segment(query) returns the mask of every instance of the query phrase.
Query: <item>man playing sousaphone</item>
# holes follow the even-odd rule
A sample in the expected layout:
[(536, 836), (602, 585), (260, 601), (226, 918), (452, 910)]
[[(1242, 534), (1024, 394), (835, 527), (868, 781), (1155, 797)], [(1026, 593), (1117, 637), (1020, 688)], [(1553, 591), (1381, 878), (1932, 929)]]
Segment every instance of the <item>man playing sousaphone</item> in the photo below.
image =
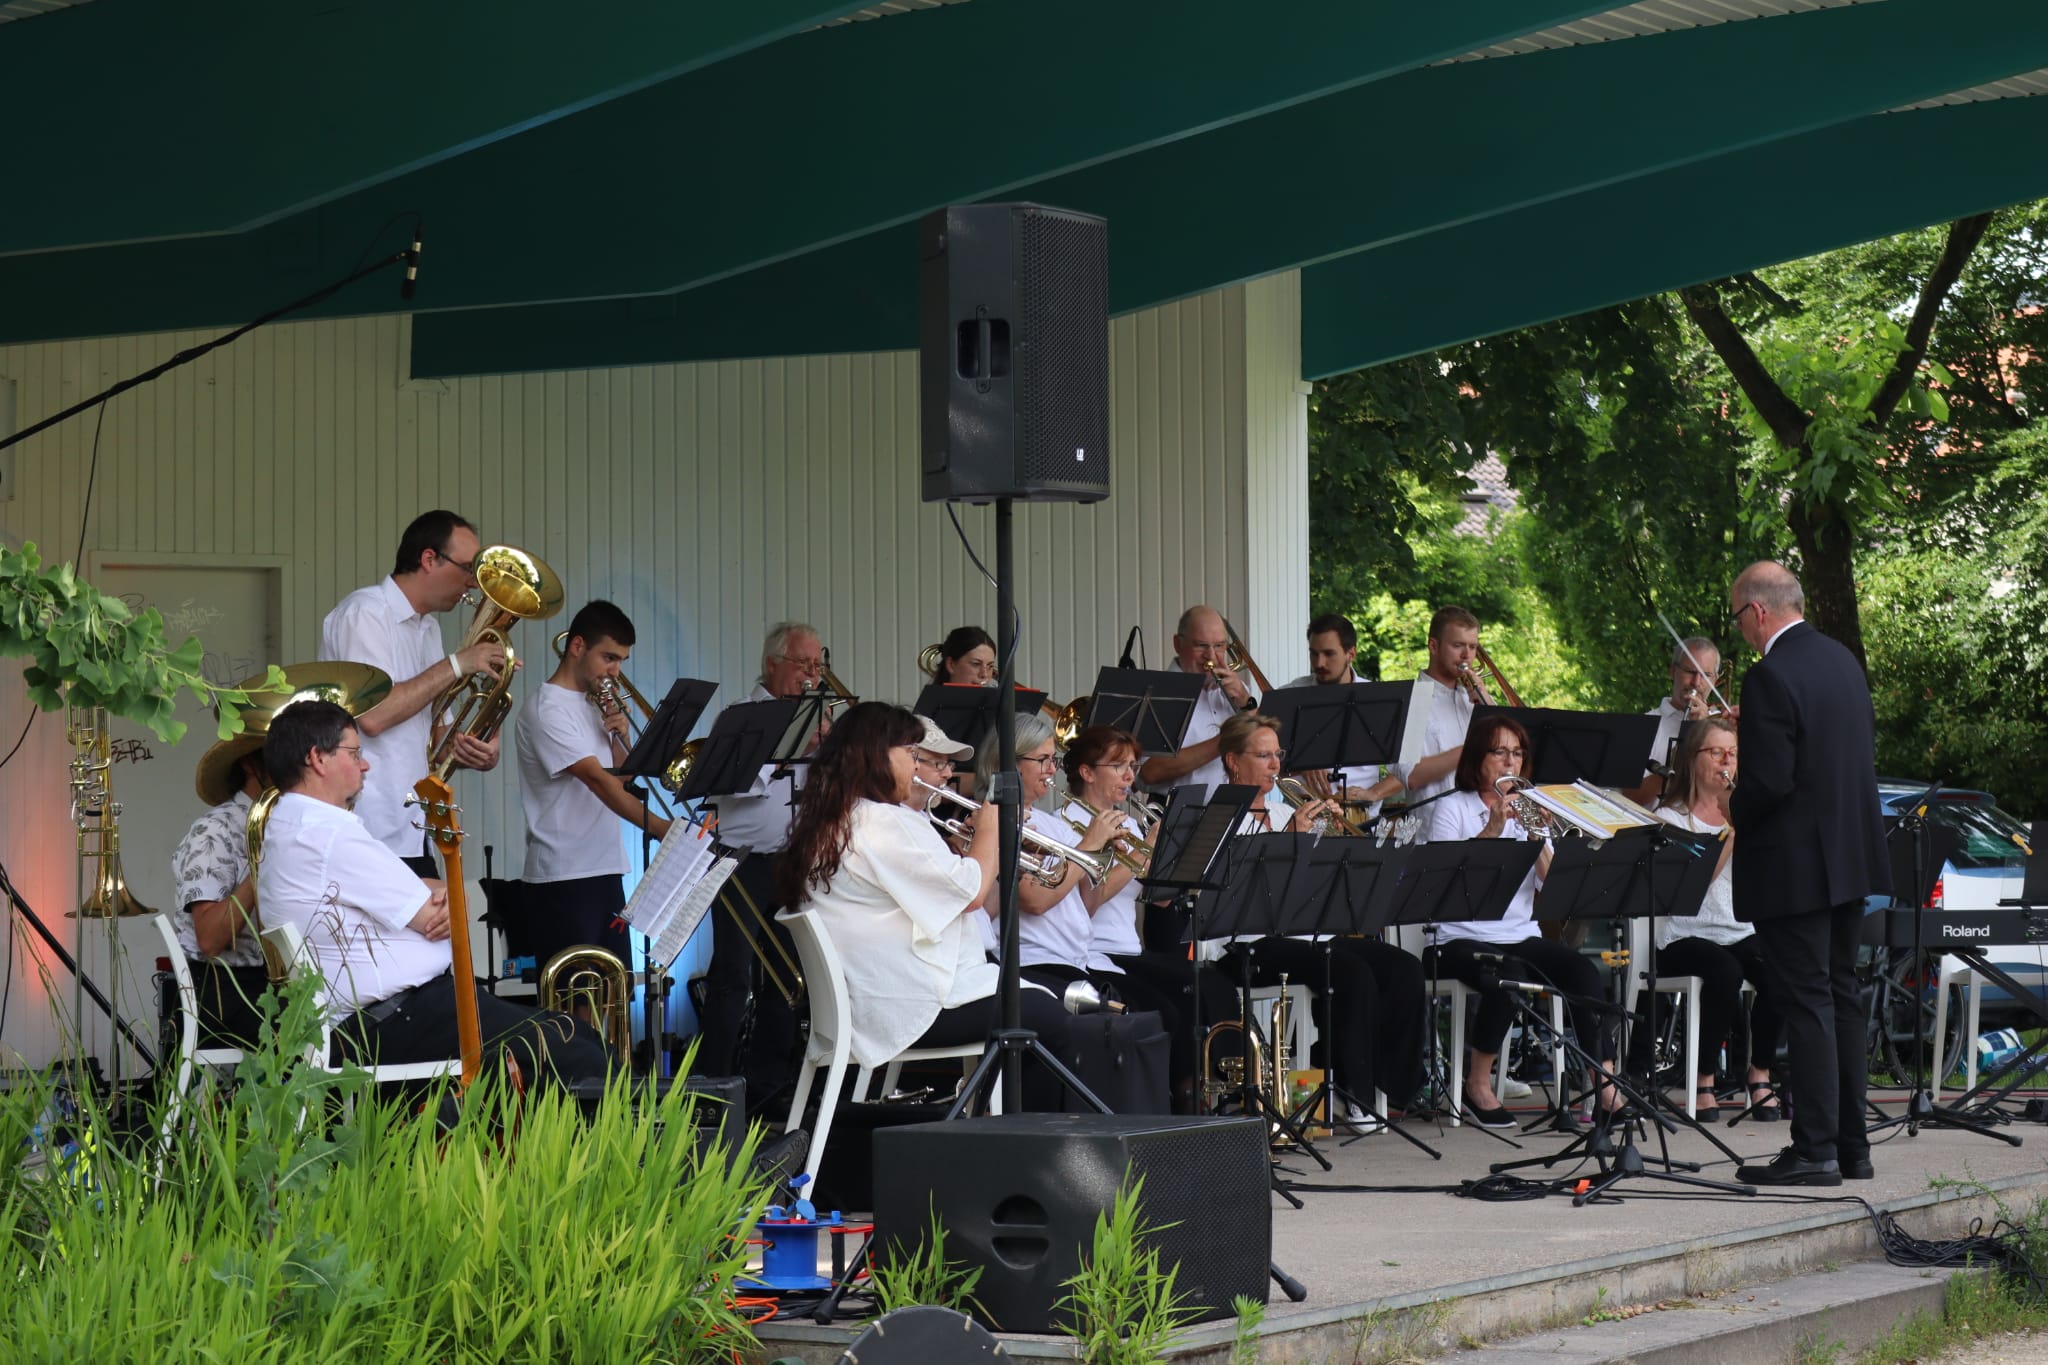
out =
[[(417, 516), (403, 533), (393, 572), (380, 582), (351, 592), (325, 617), (322, 625), (320, 659), (361, 661), (384, 671), (394, 680), (389, 697), (361, 720), (360, 731), (371, 768), (356, 810), (366, 829), (422, 877), (437, 878), (440, 870), (425, 849), (424, 832), (405, 803), (429, 769), (434, 703), (451, 684), (479, 673), (502, 674), (506, 651), (500, 643), (482, 642), (448, 655), (435, 614), (453, 610), (476, 584), (475, 567), (481, 544), (472, 524), (450, 510), (434, 510)], [(454, 764), (487, 772), (499, 763), (500, 737), (483, 742), (465, 734), (451, 737)]]

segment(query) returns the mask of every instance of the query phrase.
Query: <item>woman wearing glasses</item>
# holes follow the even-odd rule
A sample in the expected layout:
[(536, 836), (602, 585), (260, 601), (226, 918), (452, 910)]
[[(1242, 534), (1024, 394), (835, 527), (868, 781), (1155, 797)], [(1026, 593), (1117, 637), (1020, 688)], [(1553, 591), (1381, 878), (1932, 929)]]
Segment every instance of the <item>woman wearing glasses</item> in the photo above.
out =
[[(1480, 993), (1479, 1013), (1469, 1049), (1462, 1101), (1482, 1127), (1511, 1128), (1516, 1121), (1495, 1096), (1493, 1069), (1515, 1015), (1512, 997), (1498, 980), (1536, 978), (1563, 992), (1574, 1029), (1590, 1053), (1611, 1069), (1615, 1050), (1606, 1012), (1577, 1003), (1600, 995), (1601, 981), (1592, 963), (1573, 948), (1540, 937), (1533, 920), (1534, 900), (1549, 869), (1552, 850), (1546, 845), (1500, 920), (1430, 925), (1427, 961), (1432, 976), (1457, 979)], [(1520, 775), (1528, 748), (1528, 734), (1516, 720), (1502, 715), (1464, 745), (1451, 790), (1431, 806), (1429, 843), (1482, 838), (1528, 838), (1493, 784), (1502, 777)], [(1601, 1086), (1603, 1108), (1615, 1107), (1611, 1089)]]
[[(1328, 1053), (1319, 1064), (1331, 1068), (1336, 1083), (1361, 1103), (1371, 1103), (1376, 1090), (1385, 1093), (1392, 1108), (1406, 1108), (1422, 1081), (1421, 1025), (1424, 1012), (1423, 976), (1418, 961), (1398, 948), (1375, 939), (1318, 934), (1288, 937), (1271, 936), (1231, 944), (1224, 971), (1234, 980), (1248, 978), (1250, 985), (1276, 985), (1281, 974), (1313, 990), (1320, 1049)], [(1291, 808), (1275, 789), (1284, 758), (1277, 719), (1245, 711), (1226, 720), (1217, 734), (1219, 755), (1229, 783), (1254, 787), (1257, 793), (1240, 833), (1312, 832), (1318, 821), (1336, 821), (1342, 812), (1336, 803), (1322, 799)], [(1363, 1131), (1377, 1130), (1378, 1122), (1354, 1105), (1344, 1120)]]
[[(908, 1048), (967, 1044), (988, 1036), (999, 1023), (998, 970), (987, 958), (974, 923), (996, 880), (996, 822), (978, 820), (966, 857), (952, 851), (922, 812), (908, 807), (917, 752), (925, 737), (918, 716), (886, 703), (862, 703), (845, 712), (819, 747), (776, 874), (780, 903), (814, 912), (839, 952), (847, 984), (852, 1056), (860, 1065), (880, 1067)], [(1057, 1052), (1066, 1042), (1066, 1016), (1056, 1000), (1037, 991), (1022, 992), (1022, 1022)], [(1034, 1108), (1058, 1105), (1058, 1084), (1030, 1065), (1025, 1070), (1027, 1105)]]
[[(1086, 977), (1110, 998), (1121, 997), (1116, 985), (1122, 969), (1089, 970), (1095, 906), (1088, 902), (1089, 879), (1075, 863), (1065, 861), (1055, 884), (1048, 885), (1027, 870), (1018, 880), (1020, 961), (1024, 978), (1041, 984), (1058, 996), (1072, 982)], [(1123, 815), (1110, 809), (1089, 820), (1079, 836), (1066, 821), (1040, 806), (1052, 790), (1059, 766), (1050, 719), (1036, 713), (1016, 716), (1015, 733), (1025, 819), (1031, 829), (1056, 841), (1108, 860), (1107, 843), (1123, 831)], [(986, 801), (998, 758), (998, 734), (993, 730), (981, 740), (976, 765), (980, 799)]]
[(1739, 1053), (1733, 1025), (1740, 1017), (1740, 992), (1745, 978), (1757, 986), (1757, 998), (1750, 1015), (1747, 1079), (1753, 1118), (1778, 1120), (1781, 1111), (1770, 1083), (1769, 1067), (1777, 1052), (1781, 1029), (1753, 926), (1736, 920), (1732, 908), (1730, 861), (1735, 836), (1728, 822), (1727, 801), (1736, 783), (1738, 751), (1736, 727), (1722, 718), (1712, 718), (1695, 724), (1684, 740), (1674, 772), (1655, 812), (1662, 820), (1692, 832), (1717, 836), (1720, 842), (1715, 874), (1697, 916), (1659, 918), (1654, 922), (1659, 976), (1695, 976), (1701, 979), (1698, 1114), (1703, 1120), (1716, 1117), (1714, 1060), (1726, 1043), (1732, 1068)]

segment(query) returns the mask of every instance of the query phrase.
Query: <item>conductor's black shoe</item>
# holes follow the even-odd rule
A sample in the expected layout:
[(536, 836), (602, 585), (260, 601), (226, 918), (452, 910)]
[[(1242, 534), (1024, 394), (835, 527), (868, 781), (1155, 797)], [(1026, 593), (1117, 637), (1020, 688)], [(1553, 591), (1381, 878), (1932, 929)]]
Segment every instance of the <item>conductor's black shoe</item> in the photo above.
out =
[(1874, 1180), (1874, 1170), (1869, 1154), (1865, 1152), (1859, 1155), (1838, 1154), (1838, 1164), (1843, 1178), (1851, 1180)]
[(1735, 1177), (1740, 1183), (1764, 1186), (1839, 1186), (1844, 1178), (1837, 1160), (1832, 1159), (1817, 1161), (1803, 1157), (1791, 1148), (1787, 1148), (1767, 1164), (1739, 1167)]

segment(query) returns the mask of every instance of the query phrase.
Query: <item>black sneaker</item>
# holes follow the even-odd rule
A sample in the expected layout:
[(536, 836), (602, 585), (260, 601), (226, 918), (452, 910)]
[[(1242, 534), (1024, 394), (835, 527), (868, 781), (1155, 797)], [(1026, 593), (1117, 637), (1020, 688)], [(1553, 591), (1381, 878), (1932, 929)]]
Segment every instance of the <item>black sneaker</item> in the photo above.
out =
[(1842, 1170), (1836, 1160), (1815, 1161), (1800, 1155), (1795, 1149), (1787, 1148), (1767, 1164), (1739, 1167), (1735, 1176), (1739, 1183), (1762, 1186), (1839, 1186), (1843, 1180)]

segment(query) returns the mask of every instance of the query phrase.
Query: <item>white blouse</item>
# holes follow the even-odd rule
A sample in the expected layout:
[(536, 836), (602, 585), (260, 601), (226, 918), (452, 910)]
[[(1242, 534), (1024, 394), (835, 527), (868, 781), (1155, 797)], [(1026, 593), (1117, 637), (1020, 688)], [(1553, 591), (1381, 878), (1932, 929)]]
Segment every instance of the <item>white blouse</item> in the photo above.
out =
[[(1070, 878), (1070, 890), (1040, 915), (1019, 910), (1019, 965), (1062, 965), (1086, 970), (1089, 966), (1094, 921), (1083, 894), (1084, 879), (1078, 876)], [(1041, 809), (1031, 808), (1025, 812), (1031, 829), (1071, 847), (1080, 836), (1063, 818)], [(1036, 858), (1027, 844), (1022, 855)], [(1121, 971), (1111, 963), (1106, 970)]]
[(985, 957), (980, 933), (963, 907), (981, 890), (981, 872), (974, 860), (953, 853), (922, 811), (861, 798), (852, 809), (849, 845), (828, 890), (808, 892), (802, 907), (816, 913), (841, 957), (849, 998), (851, 1055), (862, 1066), (881, 1066), (915, 1043), (943, 1010), (995, 994), (999, 969)]
[[(1441, 943), (1462, 939), (1498, 944), (1515, 944), (1538, 936), (1533, 921), (1533, 901), (1542, 884), (1533, 866), (1516, 891), (1506, 913), (1500, 920), (1437, 924), (1431, 927), (1431, 942)], [(1428, 843), (1473, 839), (1489, 821), (1489, 812), (1481, 796), (1474, 792), (1454, 791), (1431, 804)], [(1511, 814), (1506, 818), (1501, 838), (1526, 839), (1526, 832)]]
[[(1125, 885), (1095, 909), (1091, 921), (1087, 955), (1087, 970), (1121, 974), (1123, 969), (1110, 960), (1110, 955), (1135, 955), (1143, 951), (1137, 920), (1138, 880), (1134, 875)], [(1064, 806), (1062, 824), (1071, 819), (1085, 826), (1093, 819), (1079, 803), (1070, 802)], [(1124, 827), (1128, 833), (1142, 838), (1143, 830), (1135, 820), (1125, 816)], [(1066, 824), (1067, 835), (1078, 838), (1071, 824)]]
[[(1754, 934), (1754, 925), (1736, 920), (1732, 907), (1732, 862), (1721, 867), (1709, 886), (1698, 916), (1659, 917), (1655, 923), (1655, 942), (1660, 951), (1678, 939), (1697, 938), (1723, 945), (1734, 944)], [(1660, 808), (1654, 812), (1661, 820), (1694, 833), (1720, 835), (1727, 827), (1700, 820), (1690, 812)], [(1703, 857), (1717, 857), (1720, 850), (1716, 846), (1703, 853)]]

